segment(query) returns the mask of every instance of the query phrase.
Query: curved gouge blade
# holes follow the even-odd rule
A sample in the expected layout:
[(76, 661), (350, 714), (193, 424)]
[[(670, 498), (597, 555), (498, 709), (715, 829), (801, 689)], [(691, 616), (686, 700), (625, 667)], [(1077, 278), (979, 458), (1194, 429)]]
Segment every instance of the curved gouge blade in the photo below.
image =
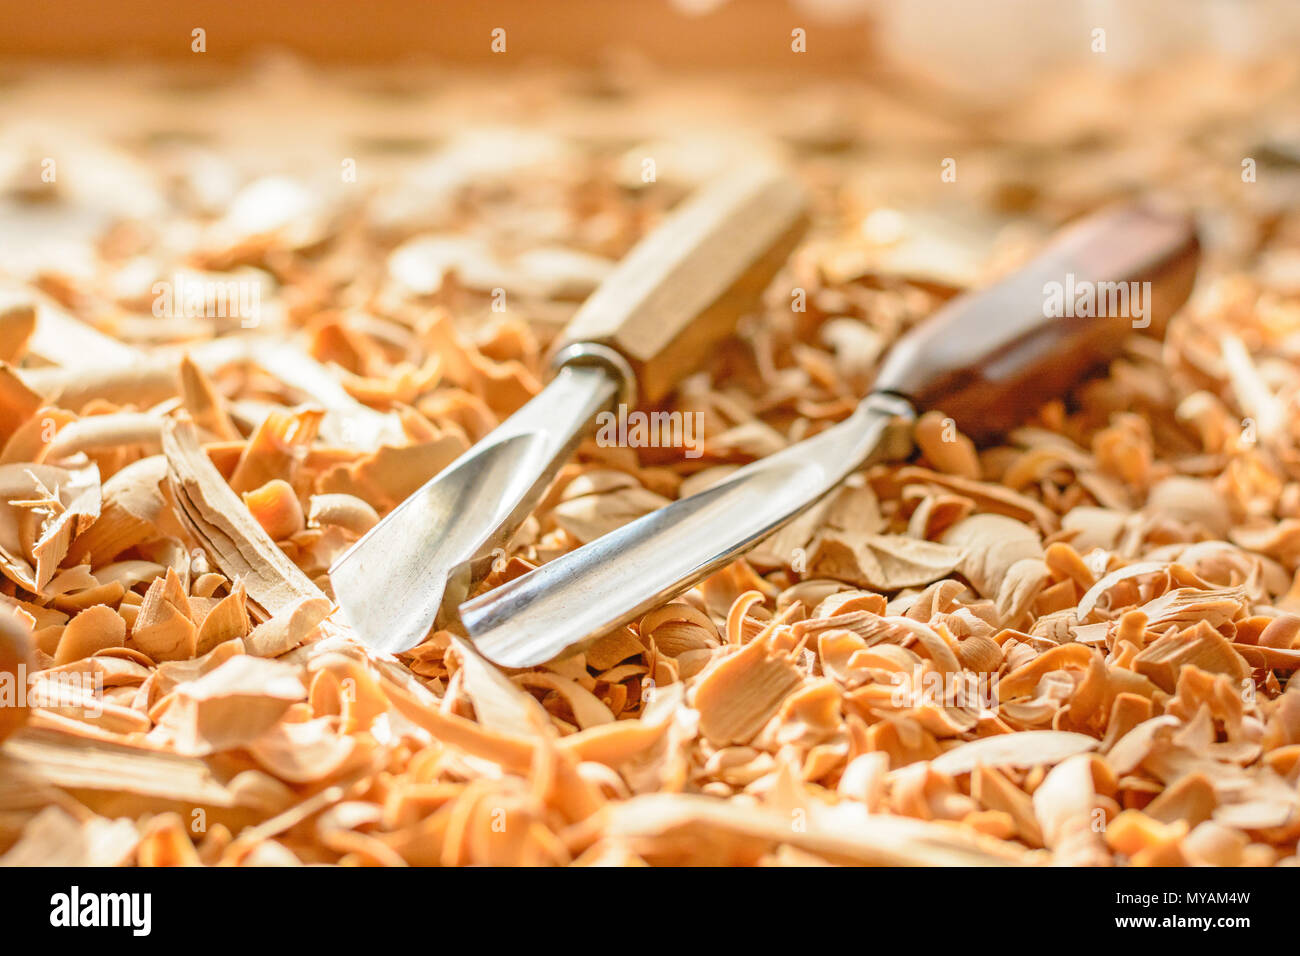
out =
[[(1105, 211), (1064, 231), (1025, 267), (989, 288), (955, 299), (899, 341), (885, 361), (872, 392), (845, 422), (743, 468), (719, 484), (645, 516), (460, 606), (461, 620), (479, 651), (498, 664), (515, 667), (536, 665), (632, 619), (707, 576), (795, 517), (869, 459), (899, 454), (897, 423), (911, 419), (914, 408), (959, 409), (963, 426), (983, 434), (1030, 411), (1045, 397), (1066, 391), (1089, 370), (1117, 353), (1132, 326), (1160, 328), (1192, 291), (1199, 251), (1194, 227), (1186, 217), (1134, 206)], [(1125, 315), (1056, 315), (1049, 296), (1055, 282), (1134, 283), (1146, 301), (1137, 308), (1130, 297)]]
[(560, 370), (544, 391), (399, 506), (337, 561), (329, 574), (344, 618), (368, 645), (391, 653), (418, 645), (436, 622), (453, 623), (456, 608), (485, 569), (494, 549), (504, 545), (540, 498), (556, 472), (593, 425), (596, 414), (638, 391), (653, 400), (709, 356), (711, 347), (728, 334), (742, 315), (752, 310), (805, 228), (805, 196), (799, 184), (775, 166), (764, 163), (740, 168), (689, 198), (633, 249), (578, 312), (560, 338)]
[(408, 649), (424, 639), (445, 603), (453, 606), (467, 595), (479, 563), (504, 544), (535, 504), (559, 466), (580, 442), (597, 413), (611, 404), (620, 387), (616, 379), (598, 367), (564, 368), (545, 390), (411, 496), (341, 556), (329, 571), (336, 599), (345, 619), (368, 645), (390, 653)]

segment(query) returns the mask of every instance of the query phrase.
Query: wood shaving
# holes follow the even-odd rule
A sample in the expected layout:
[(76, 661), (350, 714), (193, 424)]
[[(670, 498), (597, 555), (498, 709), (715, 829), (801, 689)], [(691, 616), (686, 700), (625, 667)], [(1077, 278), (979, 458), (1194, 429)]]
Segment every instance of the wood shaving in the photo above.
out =
[[(304, 598), (323, 597), (319, 589), (276, 546), (199, 446), (195, 426), (186, 420), (169, 425), (164, 434), (163, 443), (171, 489), (179, 505), (178, 513), (218, 567), (229, 577), (242, 579), (253, 606), (260, 615), (268, 617)], [(240, 458), (247, 470), (253, 457), (246, 455)]]
[(33, 651), (31, 617), (17, 607), (0, 607), (0, 691), (4, 696), (3, 705), (0, 709), (0, 742), (26, 724), (30, 710), (27, 700), (20, 692), (25, 687), (26, 671), (31, 666)]

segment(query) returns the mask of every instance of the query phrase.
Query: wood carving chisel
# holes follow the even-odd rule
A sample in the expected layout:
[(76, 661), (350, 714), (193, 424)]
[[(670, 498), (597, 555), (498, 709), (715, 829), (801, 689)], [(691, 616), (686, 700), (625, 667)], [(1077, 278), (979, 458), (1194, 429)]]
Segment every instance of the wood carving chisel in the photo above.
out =
[(489, 567), (494, 550), (502, 547), (534, 508), (561, 465), (594, 427), (596, 416), (620, 402), (627, 406), (662, 399), (679, 379), (702, 364), (743, 315), (751, 311), (806, 229), (806, 196), (799, 182), (775, 164), (756, 162), (731, 172), (688, 198), (630, 252), (583, 305), (562, 334), (556, 350), (557, 372), (545, 389), (401, 504), (337, 560), (329, 574), (342, 616), (368, 645), (387, 652), (405, 651), (423, 640), (432, 626), (462, 601)]
[(743, 468), (716, 485), (642, 517), (460, 606), (461, 620), (477, 649), (493, 662), (510, 667), (532, 666), (599, 636), (657, 606), (738, 557), (835, 488), (846, 477), (870, 461), (905, 455), (910, 448), (910, 424), (919, 412), (939, 407), (972, 437), (986, 438), (1007, 428), (1117, 354), (1134, 327), (1159, 335), (1167, 319), (1189, 297), (1200, 256), (1195, 226), (1187, 216), (1139, 203), (1102, 211), (1064, 230), (1025, 266), (990, 287), (956, 298), (899, 340), (886, 357), (869, 394), (846, 420)]

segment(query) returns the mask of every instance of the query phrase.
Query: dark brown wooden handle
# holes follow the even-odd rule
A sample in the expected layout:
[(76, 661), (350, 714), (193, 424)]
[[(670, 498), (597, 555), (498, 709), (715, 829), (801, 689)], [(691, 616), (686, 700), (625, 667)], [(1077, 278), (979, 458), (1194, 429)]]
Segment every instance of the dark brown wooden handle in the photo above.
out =
[(1135, 329), (1160, 336), (1169, 317), (1187, 300), (1195, 280), (1200, 248), (1193, 220), (1183, 214), (1138, 204), (1103, 210), (1063, 230), (1033, 261), (990, 287), (953, 300), (895, 344), (878, 375), (873, 389), (906, 397), (920, 410), (941, 409), (972, 437), (988, 438), (1012, 427), (1048, 399), (1064, 393), (1090, 371), (1119, 354), (1125, 337)]
[(757, 305), (761, 295), (806, 229), (806, 198), (802, 186), (786, 172), (769, 163), (757, 163), (732, 172), (690, 197), (625, 257), (572, 319), (556, 346), (557, 353), (574, 344), (594, 343), (611, 347), (628, 361), (636, 375), (639, 395), (650, 402), (662, 398), (682, 377), (700, 366), (718, 343), (732, 332), (738, 319)]

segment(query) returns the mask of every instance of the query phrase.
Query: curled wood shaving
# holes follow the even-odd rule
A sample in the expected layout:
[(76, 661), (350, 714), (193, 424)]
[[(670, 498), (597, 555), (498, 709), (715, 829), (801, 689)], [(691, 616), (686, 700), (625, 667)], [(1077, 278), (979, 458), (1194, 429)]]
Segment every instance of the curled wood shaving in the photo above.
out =
[(93, 465), (77, 469), (67, 469), (46, 465), (11, 465), (0, 465), (0, 490), (5, 500), (0, 506), (0, 567), (11, 580), (32, 592), (42, 592), (67, 554), (73, 539), (92, 525), (99, 514), (101, 498), (98, 469)]
[(307, 519), (311, 527), (336, 526), (343, 528), (360, 537), (378, 522), (379, 516), (367, 502), (354, 496), (345, 494), (324, 494), (311, 496)]
[(810, 573), (836, 578), (859, 587), (888, 591), (930, 583), (948, 574), (957, 566), (961, 552), (956, 547), (899, 536), (829, 532), (819, 537), (807, 558)]
[(695, 690), (694, 703), (700, 714), (702, 734), (717, 745), (748, 742), (777, 710), (786, 696), (796, 687), (802, 676), (787, 654), (774, 648), (769, 639), (756, 639), (736, 653), (724, 658), (701, 675)]
[(291, 485), (282, 479), (274, 478), (254, 490), (243, 493), (242, 498), (251, 513), (271, 539), (275, 541), (287, 539), (305, 527), (305, 517), (301, 503)]
[(166, 476), (167, 464), (163, 456), (155, 455), (130, 464), (108, 479), (103, 486), (103, 500), (99, 518), (73, 542), (68, 555), (69, 560), (102, 563), (111, 561), (126, 550), (153, 538), (165, 536), (167, 524), (164, 518), (166, 503), (160, 487)]
[(71, 422), (60, 429), (55, 438), (45, 449), (46, 460), (59, 461), (70, 458), (80, 452), (91, 452), (120, 447), (137, 447), (153, 453), (159, 449), (163, 422), (160, 417), (146, 413), (117, 412), (112, 414), (98, 415)]
[(1143, 649), (1133, 660), (1134, 668), (1168, 691), (1173, 691), (1179, 674), (1184, 667), (1191, 665), (1212, 673), (1224, 673), (1239, 683), (1249, 675), (1250, 667), (1238, 652), (1203, 618), (1195, 627), (1189, 627), (1179, 633), (1166, 634)]
[[(244, 634), (244, 645), (248, 653), (262, 657), (277, 657), (308, 641), (329, 612), (331, 607), (330, 602), (322, 597), (309, 596), (301, 598), (279, 610), (268, 619)], [(242, 604), (243, 587), (241, 582), (239, 589)], [(243, 620), (238, 620), (238, 626), (243, 626)]]
[(180, 506), (179, 511), (186, 524), (218, 567), (229, 577), (242, 579), (253, 610), (261, 616), (269, 617), (304, 598), (324, 598), (319, 589), (277, 548), (200, 448), (193, 423), (181, 421), (170, 423), (164, 433), (163, 446), (168, 465), (169, 484)]
[(3, 704), (0, 708), (0, 741), (4, 740), (26, 723), (30, 709), (24, 694), (20, 694), (21, 682), (25, 681), (27, 669), (31, 666), (33, 651), (31, 617), (13, 606), (0, 606), (0, 694), (4, 695)]
[[(476, 720), (486, 728), (522, 736), (536, 733), (548, 724), (545, 713), (534, 699), (522, 692), (499, 672), (494, 666), (481, 658), (476, 651), (460, 640), (453, 639), (451, 646), (456, 649), (465, 678), (465, 690), (474, 706)], [(539, 678), (545, 675), (534, 675)]]
[(196, 680), (181, 685), (163, 702), (165, 707), (155, 732), (156, 737), (167, 740), (177, 753), (200, 756), (251, 742), (271, 727), (292, 703), (305, 697), (306, 693), (294, 669), (287, 665), (239, 653)]
[(944, 544), (961, 549), (962, 555), (955, 567), (975, 588), (982, 596), (996, 598), (1000, 596), (1011, 568), (1023, 561), (1043, 558), (1043, 550), (1039, 535), (1029, 526), (1001, 515), (993, 514), (982, 514), (967, 518), (948, 529), (943, 537)]
[(102, 604), (87, 608), (70, 621), (60, 637), (55, 655), (55, 664), (63, 664), (83, 659), (107, 648), (125, 646), (126, 623), (111, 607)]

